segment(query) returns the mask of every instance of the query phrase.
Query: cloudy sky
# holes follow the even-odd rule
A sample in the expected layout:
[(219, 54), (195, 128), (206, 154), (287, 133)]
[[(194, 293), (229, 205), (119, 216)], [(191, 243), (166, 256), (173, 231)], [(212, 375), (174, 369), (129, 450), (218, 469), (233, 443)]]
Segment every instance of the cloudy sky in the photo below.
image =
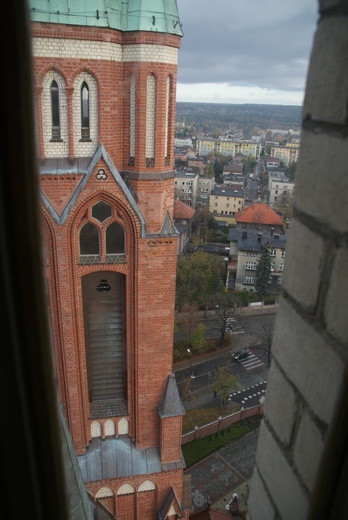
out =
[(177, 0), (184, 35), (179, 55), (177, 100), (181, 101), (302, 105), (309, 59), (318, 17), (316, 0)]

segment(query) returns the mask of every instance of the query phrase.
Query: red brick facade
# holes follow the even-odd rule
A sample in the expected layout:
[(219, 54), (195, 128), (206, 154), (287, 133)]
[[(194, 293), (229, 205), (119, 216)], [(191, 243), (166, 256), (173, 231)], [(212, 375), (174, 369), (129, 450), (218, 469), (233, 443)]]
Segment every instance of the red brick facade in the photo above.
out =
[[(161, 418), (158, 411), (172, 366), (177, 237), (167, 226), (173, 216), (173, 158), (176, 64), (170, 61), (127, 61), (76, 57), (68, 52), (50, 55), (50, 40), (90, 42), (106, 46), (119, 45), (123, 53), (127, 45), (143, 45), (177, 49), (181, 43), (178, 36), (153, 33), (123, 33), (116, 30), (42, 23), (33, 23), (36, 95), (37, 139), (40, 159), (41, 175), (43, 227), (47, 262), (47, 276), (58, 382), (61, 398), (77, 454), (82, 456), (97, 436), (117, 438), (120, 434), (129, 436), (137, 450), (155, 448), (160, 452), (161, 463), (178, 463), (176, 470), (87, 482), (87, 487), (94, 496), (103, 485), (111, 489), (112, 495), (101, 499), (103, 504), (120, 519), (155, 519), (171, 486), (180, 502), (182, 497), (182, 469), (180, 465), (181, 417)], [(85, 302), (85, 280), (95, 280), (102, 282), (113, 279), (111, 294), (118, 280), (123, 280), (124, 296), (122, 302), (123, 330), (123, 382), (125, 411), (102, 414), (102, 405), (96, 412), (91, 405), (91, 349), (88, 345), (88, 332)], [(97, 103), (93, 108), (97, 114), (98, 138), (83, 140), (81, 146), (93, 147), (93, 153), (76, 158), (76, 107), (74, 103), (74, 81), (78, 75), (87, 72), (97, 86)], [(50, 121), (47, 117), (47, 73), (65, 85), (60, 100), (61, 119), (67, 127), (66, 138), (55, 141), (46, 135)], [(146, 159), (146, 83), (149, 73), (156, 77), (154, 157), (150, 165)], [(124, 234), (124, 249), (120, 255), (108, 254), (108, 227), (113, 223), (120, 226)], [(82, 235), (87, 223), (97, 236), (98, 250), (89, 255), (82, 254)], [(130, 87), (132, 74), (135, 78), (135, 118), (134, 131), (135, 155), (131, 159), (131, 98)], [(154, 483), (155, 489), (138, 492), (139, 487), (147, 478)], [(117, 495), (123, 483), (133, 486), (135, 492)], [(101, 202), (108, 213), (105, 218), (98, 216), (95, 209)], [(92, 292), (90, 309), (95, 303)]]

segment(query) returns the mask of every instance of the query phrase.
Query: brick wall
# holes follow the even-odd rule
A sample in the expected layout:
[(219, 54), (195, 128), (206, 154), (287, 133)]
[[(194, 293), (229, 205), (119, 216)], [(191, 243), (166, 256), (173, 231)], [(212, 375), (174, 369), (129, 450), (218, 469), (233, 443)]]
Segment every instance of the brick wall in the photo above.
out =
[(250, 520), (307, 518), (315, 492), (316, 480), (340, 393), (348, 357), (348, 338), (346, 320), (346, 296), (348, 287), (347, 254), (347, 240), (348, 222), (346, 200), (348, 178), (346, 172), (348, 75), (341, 72), (348, 54), (348, 20), (344, 13), (343, 0), (321, 0), (320, 5), (320, 20), (314, 40), (303, 111), (303, 130), (296, 178), (294, 215), (287, 246), (287, 260), (283, 279), (284, 289), (277, 316), (273, 344), (273, 357), (265, 403), (265, 414), (260, 433), (256, 464), (248, 506)]

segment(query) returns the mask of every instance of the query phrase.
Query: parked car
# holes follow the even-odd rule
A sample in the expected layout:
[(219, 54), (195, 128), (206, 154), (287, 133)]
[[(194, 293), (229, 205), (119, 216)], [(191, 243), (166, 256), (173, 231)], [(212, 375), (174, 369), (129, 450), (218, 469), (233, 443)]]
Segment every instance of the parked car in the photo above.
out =
[(247, 358), (250, 354), (250, 352), (246, 350), (243, 349), (238, 351), (234, 353), (233, 354), (233, 358), (237, 361), (243, 360), (243, 359)]

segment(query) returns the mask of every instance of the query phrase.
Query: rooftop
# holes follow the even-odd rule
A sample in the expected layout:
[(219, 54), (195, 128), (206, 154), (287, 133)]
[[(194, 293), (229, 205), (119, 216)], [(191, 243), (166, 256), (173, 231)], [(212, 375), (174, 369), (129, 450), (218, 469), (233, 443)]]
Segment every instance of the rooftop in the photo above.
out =
[(282, 218), (273, 210), (269, 206), (265, 204), (259, 203), (253, 203), (253, 204), (243, 209), (236, 214), (236, 223), (257, 224), (257, 223), (262, 224), (279, 226), (283, 226)]
[(105, 27), (127, 32), (134, 31), (143, 31), (165, 33), (183, 36), (176, 0), (59, 0), (29, 0), (29, 8), (32, 21), (82, 26)]

